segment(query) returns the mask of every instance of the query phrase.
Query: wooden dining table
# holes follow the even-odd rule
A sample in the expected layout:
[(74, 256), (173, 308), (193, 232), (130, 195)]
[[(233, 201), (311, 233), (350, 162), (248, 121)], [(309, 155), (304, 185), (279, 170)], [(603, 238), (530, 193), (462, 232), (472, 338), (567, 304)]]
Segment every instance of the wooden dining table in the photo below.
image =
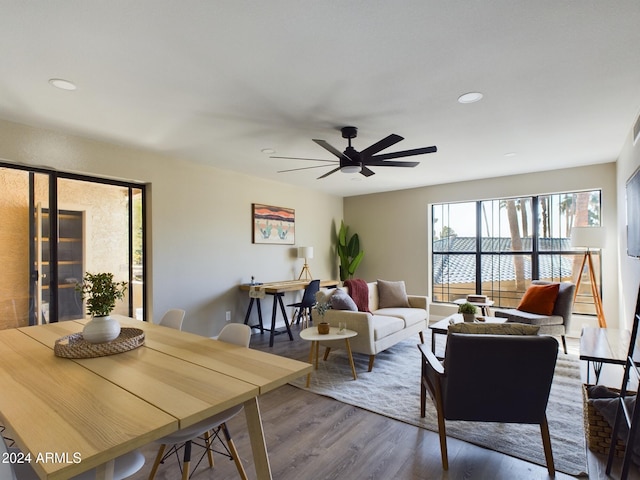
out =
[(271, 479), (271, 474), (258, 401), (259, 396), (311, 371), (312, 367), (306, 363), (121, 316), (115, 316), (123, 327), (141, 328), (145, 334), (144, 346), (122, 353), (94, 358), (74, 359), (55, 357), (53, 349), (57, 338), (81, 331), (87, 320), (62, 322), (0, 331), (0, 384), (4, 393), (0, 396), (0, 420), (23, 453), (29, 455), (31, 465), (40, 479), (63, 480), (96, 467), (98, 480), (112, 478), (114, 458), (239, 404), (244, 406), (257, 479)]

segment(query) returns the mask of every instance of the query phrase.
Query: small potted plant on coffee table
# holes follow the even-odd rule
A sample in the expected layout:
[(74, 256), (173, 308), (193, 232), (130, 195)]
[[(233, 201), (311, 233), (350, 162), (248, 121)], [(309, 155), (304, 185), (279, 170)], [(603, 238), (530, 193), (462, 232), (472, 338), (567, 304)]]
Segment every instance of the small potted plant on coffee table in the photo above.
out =
[(318, 323), (317, 328), (319, 334), (328, 334), (330, 331), (330, 324), (324, 321), (324, 315), (327, 310), (331, 309), (331, 302), (330, 295), (321, 290), (316, 293), (315, 297), (316, 301), (315, 310), (319, 315), (321, 317), (321, 321)]
[(458, 313), (462, 314), (465, 322), (475, 322), (475, 315), (477, 311), (477, 307), (469, 302), (467, 302), (459, 306)]

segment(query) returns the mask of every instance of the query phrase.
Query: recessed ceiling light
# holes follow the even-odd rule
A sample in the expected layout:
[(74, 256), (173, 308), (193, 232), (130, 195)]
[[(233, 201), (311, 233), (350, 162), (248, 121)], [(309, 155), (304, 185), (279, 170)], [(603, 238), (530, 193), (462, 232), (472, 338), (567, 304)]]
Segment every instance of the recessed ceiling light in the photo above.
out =
[(458, 97), (458, 102), (461, 103), (465, 104), (477, 102), (483, 98), (483, 94), (479, 92), (468, 92)]
[(267, 154), (272, 154), (276, 153), (276, 150), (272, 148), (265, 148), (261, 150), (262, 153)]
[(77, 88), (75, 84), (67, 80), (62, 79), (52, 78), (53, 79), (49, 79), (49, 83), (53, 86), (60, 89), (71, 91), (76, 90)]

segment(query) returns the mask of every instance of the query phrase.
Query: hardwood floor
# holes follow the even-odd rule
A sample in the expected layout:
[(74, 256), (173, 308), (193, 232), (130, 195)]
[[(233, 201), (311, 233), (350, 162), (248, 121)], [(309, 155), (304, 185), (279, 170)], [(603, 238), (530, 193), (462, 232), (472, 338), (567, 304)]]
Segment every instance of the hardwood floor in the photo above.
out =
[[(292, 387), (286, 385), (259, 398), (273, 478), (277, 480), (355, 479), (386, 480), (441, 479), (549, 479), (546, 468), (451, 438), (447, 439), (449, 455), (449, 470), (445, 472), (441, 467), (438, 434)], [(273, 348), (268, 347), (268, 333), (252, 335), (251, 347), (304, 361), (308, 359), (309, 344), (299, 339), (299, 328), (294, 326), (294, 342), (289, 341), (286, 335), (277, 335)], [(254, 479), (255, 475), (244, 415), (240, 414), (228, 424), (250, 479)], [(193, 476), (194, 480), (219, 480), (239, 478), (234, 462), (221, 455), (215, 455), (216, 465), (210, 470), (205, 461)], [(606, 458), (588, 451), (589, 479), (605, 479)], [(174, 460), (168, 460), (167, 464), (161, 466), (156, 478), (160, 480), (180, 480), (180, 471)], [(147, 460), (144, 469), (131, 478), (137, 480), (146, 479), (156, 451), (153, 445), (143, 449)], [(578, 339), (567, 339), (570, 353), (578, 354)], [(613, 383), (617, 370), (613, 369), (602, 371)], [(633, 466), (630, 478), (639, 479), (638, 470)], [(559, 473), (555, 477), (561, 480), (574, 477)], [(618, 465), (612, 478), (619, 478)], [(194, 448), (194, 459), (200, 449)]]

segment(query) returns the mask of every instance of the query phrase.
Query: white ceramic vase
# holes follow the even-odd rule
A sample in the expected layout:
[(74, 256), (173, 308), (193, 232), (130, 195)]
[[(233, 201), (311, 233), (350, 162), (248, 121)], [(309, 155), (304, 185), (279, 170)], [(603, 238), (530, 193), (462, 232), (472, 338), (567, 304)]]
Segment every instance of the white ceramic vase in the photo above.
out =
[(83, 327), (83, 338), (90, 343), (103, 343), (111, 341), (115, 339), (119, 336), (121, 327), (117, 320), (108, 316), (95, 316)]
[(475, 320), (475, 314), (468, 313), (464, 313), (462, 314), (463, 316), (464, 322), (474, 322)]

